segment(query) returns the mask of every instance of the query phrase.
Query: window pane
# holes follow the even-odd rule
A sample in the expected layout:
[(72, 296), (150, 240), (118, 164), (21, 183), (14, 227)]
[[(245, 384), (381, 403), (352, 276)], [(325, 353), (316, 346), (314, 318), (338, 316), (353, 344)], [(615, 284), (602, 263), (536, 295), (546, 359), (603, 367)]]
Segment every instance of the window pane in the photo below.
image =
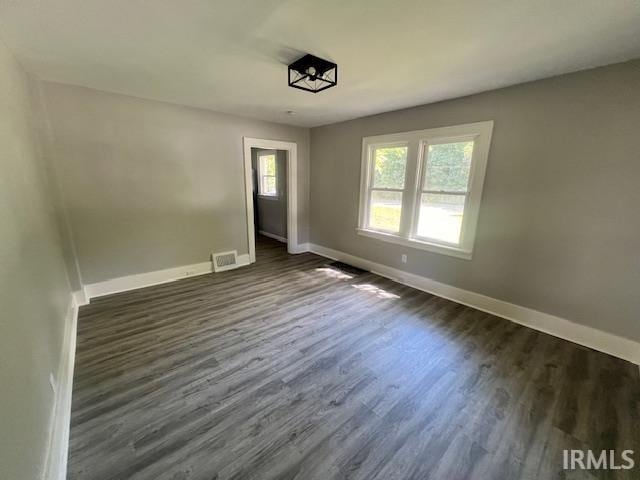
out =
[(369, 212), (369, 220), (368, 225), (370, 228), (395, 232), (399, 232), (400, 224), (402, 197), (402, 192), (374, 191), (371, 192), (371, 202)]
[(428, 149), (427, 164), (424, 189), (428, 190), (458, 192), (463, 192), (467, 191), (474, 141), (461, 142), (444, 144), (429, 145)]
[(417, 231), (418, 236), (442, 241), (454, 244), (458, 244), (460, 240), (460, 235), (462, 223), (464, 206), (466, 195), (454, 195), (432, 194), (422, 194)]
[(263, 180), (263, 185), (262, 194), (265, 195), (276, 195), (276, 177), (272, 176), (265, 176), (261, 179)]
[(265, 155), (260, 157), (260, 174), (263, 175), (276, 176), (276, 162), (275, 155)]
[(392, 147), (376, 148), (374, 151), (374, 172), (373, 187), (382, 188), (391, 188), (404, 189), (405, 172), (407, 155), (407, 146), (403, 147)]

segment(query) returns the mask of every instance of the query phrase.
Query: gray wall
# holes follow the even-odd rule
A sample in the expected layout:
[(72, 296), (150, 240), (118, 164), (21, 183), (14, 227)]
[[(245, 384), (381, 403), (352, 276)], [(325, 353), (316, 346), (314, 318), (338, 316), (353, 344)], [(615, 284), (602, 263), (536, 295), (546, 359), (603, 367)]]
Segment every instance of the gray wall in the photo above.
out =
[[(640, 252), (640, 141), (640, 60), (539, 81), (454, 100), (368, 117), (311, 130), (311, 238), (312, 242), (479, 293), (555, 315), (640, 341)], [(495, 120), (473, 259), (469, 261), (391, 244), (356, 235), (362, 137), (480, 121)], [(409, 254), (406, 266), (400, 260), (401, 253)]]
[(117, 277), (208, 261), (211, 252), (237, 249), (239, 254), (248, 253), (243, 167), (243, 136), (296, 142), (298, 146), (299, 224), (299, 243), (308, 241), (309, 130), (164, 103), (53, 83), (44, 83), (44, 93), (53, 131), (51, 154), (58, 171), (65, 199), (83, 281), (93, 283)]
[[(257, 162), (257, 155), (262, 152), (269, 153), (275, 153), (277, 165), (276, 170), (278, 194), (278, 198), (268, 198), (257, 196), (254, 214), (257, 218), (257, 227), (256, 231), (262, 231), (282, 237), (287, 239), (287, 152), (280, 150), (264, 150), (252, 148), (252, 166), (254, 173), (254, 178), (257, 178), (258, 167)], [(257, 192), (257, 183), (254, 187), (254, 197)]]
[(4, 480), (40, 479), (47, 449), (54, 396), (48, 380), (50, 373), (57, 375), (61, 358), (65, 325), (71, 297), (54, 210), (54, 202), (48, 167), (44, 164), (36, 134), (38, 119), (34, 118), (29, 86), (31, 82), (0, 41), (0, 412), (0, 477)]

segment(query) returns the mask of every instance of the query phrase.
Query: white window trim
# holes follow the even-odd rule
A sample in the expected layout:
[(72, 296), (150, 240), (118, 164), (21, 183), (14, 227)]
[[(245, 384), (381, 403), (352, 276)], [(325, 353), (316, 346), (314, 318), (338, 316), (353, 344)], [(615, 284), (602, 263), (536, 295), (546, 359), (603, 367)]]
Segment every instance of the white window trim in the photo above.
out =
[[(274, 200), (279, 200), (278, 175), (278, 166), (277, 151), (262, 151), (257, 154), (257, 165), (258, 187), (258, 196), (263, 199)], [(260, 158), (267, 156), (274, 156), (275, 160), (275, 188), (276, 190), (274, 194), (267, 194), (262, 192), (262, 182), (263, 176), (261, 173), (261, 165)]]
[[(362, 153), (360, 199), (357, 234), (396, 244), (470, 260), (472, 257), (483, 186), (493, 127), (493, 120), (475, 123), (363, 138)], [(419, 203), (425, 173), (426, 161), (424, 153), (428, 145), (467, 140), (474, 139), (474, 144), (469, 181), (465, 203), (460, 244), (450, 244), (436, 240), (419, 237), (415, 234), (419, 213)], [(408, 145), (405, 184), (403, 198), (400, 231), (395, 233), (372, 229), (367, 227), (369, 200), (372, 178), (372, 153), (375, 148), (391, 145)]]

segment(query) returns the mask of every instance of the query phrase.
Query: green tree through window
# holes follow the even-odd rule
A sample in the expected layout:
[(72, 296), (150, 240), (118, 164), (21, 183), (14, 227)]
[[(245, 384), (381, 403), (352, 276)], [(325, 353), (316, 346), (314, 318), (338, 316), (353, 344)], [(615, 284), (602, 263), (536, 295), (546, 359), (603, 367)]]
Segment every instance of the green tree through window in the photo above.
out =
[(468, 187), (470, 168), (473, 150), (473, 141), (463, 142), (429, 145), (428, 152), (428, 163), (426, 172), (424, 189), (430, 191), (465, 192)]
[(396, 188), (400, 189), (404, 188), (407, 152), (407, 146), (400, 147), (391, 147), (377, 148), (375, 151), (375, 164), (374, 181), (373, 185), (378, 188)]

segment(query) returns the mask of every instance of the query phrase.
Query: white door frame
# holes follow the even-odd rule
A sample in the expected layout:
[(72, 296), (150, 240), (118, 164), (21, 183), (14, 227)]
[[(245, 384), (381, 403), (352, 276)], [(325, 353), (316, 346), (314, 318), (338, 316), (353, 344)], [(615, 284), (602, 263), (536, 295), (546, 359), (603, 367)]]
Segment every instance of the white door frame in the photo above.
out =
[(289, 253), (300, 253), (298, 242), (298, 236), (297, 173), (297, 143), (289, 142), (243, 137), (244, 151), (245, 188), (246, 198), (247, 224), (249, 254), (251, 263), (255, 262), (255, 240), (253, 194), (253, 183), (251, 149), (256, 148), (270, 150), (282, 150), (287, 151), (287, 249)]

